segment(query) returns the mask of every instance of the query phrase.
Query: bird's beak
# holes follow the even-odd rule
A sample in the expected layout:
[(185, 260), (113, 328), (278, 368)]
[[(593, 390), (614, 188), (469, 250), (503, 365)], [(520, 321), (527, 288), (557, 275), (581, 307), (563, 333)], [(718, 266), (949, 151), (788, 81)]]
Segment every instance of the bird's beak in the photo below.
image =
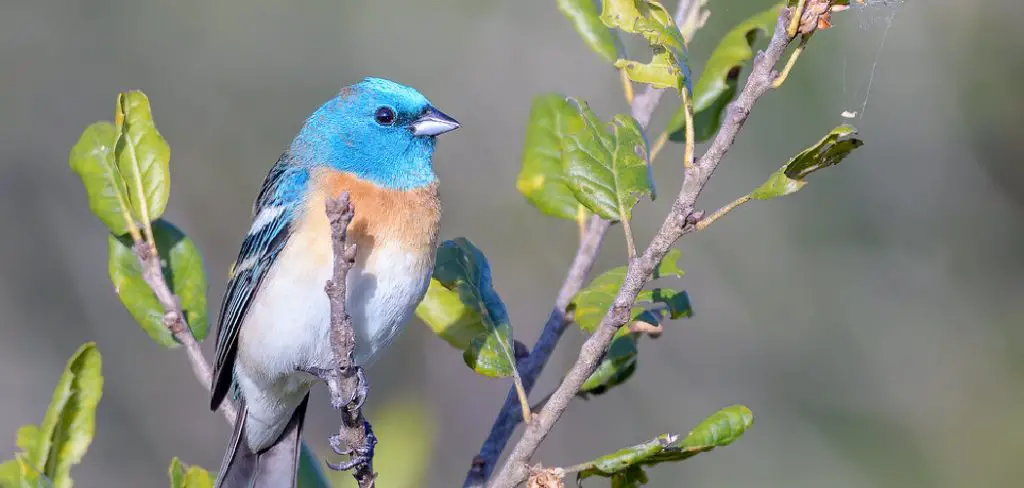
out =
[(427, 111), (418, 118), (413, 121), (410, 125), (412, 132), (415, 136), (435, 136), (458, 129), (460, 125), (456, 120), (432, 107), (429, 107)]

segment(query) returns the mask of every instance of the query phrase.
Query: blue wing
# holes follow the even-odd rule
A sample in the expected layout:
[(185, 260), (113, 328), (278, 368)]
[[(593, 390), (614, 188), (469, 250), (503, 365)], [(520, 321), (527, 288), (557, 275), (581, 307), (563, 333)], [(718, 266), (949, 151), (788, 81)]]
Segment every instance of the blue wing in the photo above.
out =
[(308, 172), (290, 162), (286, 154), (273, 166), (265, 180), (254, 205), (252, 226), (243, 241), (222, 304), (216, 343), (216, 357), (211, 388), (211, 409), (217, 409), (231, 387), (233, 380), (233, 368), (237, 350), (237, 341), (239, 330), (248, 310), (264, 279), (289, 239), (293, 219), (308, 179)]

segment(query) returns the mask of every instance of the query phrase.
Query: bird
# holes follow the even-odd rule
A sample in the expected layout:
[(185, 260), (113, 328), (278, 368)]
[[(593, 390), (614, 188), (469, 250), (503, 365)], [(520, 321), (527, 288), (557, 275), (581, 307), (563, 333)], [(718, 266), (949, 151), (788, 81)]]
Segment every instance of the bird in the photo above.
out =
[(355, 364), (365, 369), (398, 334), (427, 290), (435, 260), (441, 212), (437, 178), (432, 162), (437, 136), (461, 127), (455, 119), (438, 110), (419, 91), (394, 81), (371, 77), (345, 87), (314, 111), (268, 173), (253, 206), (252, 221), (231, 272), (219, 317), (210, 407), (216, 411), (230, 392), (240, 406), (232, 437), (225, 452), (216, 487), (274, 488), (295, 486), (302, 425), (310, 390), (320, 379), (312, 372), (329, 370), (337, 363), (330, 342), (330, 308), (325, 286), (333, 270), (333, 246), (324, 202), (347, 191), (356, 214), (348, 228), (348, 240), (356, 245), (356, 260), (346, 279), (346, 302), (356, 336)]

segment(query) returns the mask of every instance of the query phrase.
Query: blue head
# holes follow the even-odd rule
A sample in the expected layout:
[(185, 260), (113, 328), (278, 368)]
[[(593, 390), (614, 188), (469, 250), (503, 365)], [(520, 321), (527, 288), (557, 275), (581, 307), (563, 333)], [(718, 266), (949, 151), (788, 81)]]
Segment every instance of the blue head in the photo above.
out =
[(430, 185), (435, 179), (431, 161), (436, 136), (460, 127), (457, 121), (435, 109), (426, 98), (414, 89), (391, 81), (377, 78), (367, 78), (359, 83), (343, 88), (338, 96), (326, 102), (307, 119), (304, 126), (293, 141), (290, 150), (293, 160), (302, 165), (313, 167), (323, 165), (350, 173), (388, 189), (406, 190)]

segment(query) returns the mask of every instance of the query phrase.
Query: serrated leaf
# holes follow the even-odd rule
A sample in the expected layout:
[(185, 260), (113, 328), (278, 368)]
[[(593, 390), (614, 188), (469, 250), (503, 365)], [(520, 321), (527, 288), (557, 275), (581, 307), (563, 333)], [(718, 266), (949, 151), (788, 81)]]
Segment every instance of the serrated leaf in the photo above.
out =
[[(693, 107), (695, 142), (702, 142), (712, 138), (717, 132), (721, 124), (723, 111), (737, 93), (738, 80), (742, 69), (754, 56), (753, 47), (759, 33), (767, 35), (772, 33), (782, 5), (781, 3), (751, 17), (732, 28), (722, 39), (712, 52), (694, 88)], [(685, 114), (681, 106), (673, 116), (666, 129), (670, 134), (670, 141), (685, 142)]]
[(848, 125), (843, 125), (833, 130), (816, 144), (806, 149), (792, 158), (782, 167), (771, 175), (768, 180), (750, 194), (751, 198), (764, 200), (790, 194), (800, 190), (806, 183), (805, 179), (807, 175), (817, 170), (838, 164), (855, 149), (863, 145), (863, 141), (854, 137), (856, 129)]
[(578, 394), (584, 396), (589, 394), (600, 395), (612, 388), (623, 383), (631, 377), (635, 371), (638, 353), (635, 335), (630, 335), (616, 337), (610, 346), (608, 351), (596, 369), (579, 389)]
[(588, 463), (589, 467), (579, 472), (578, 479), (584, 479), (591, 476), (610, 476), (627, 471), (644, 463), (652, 457), (662, 452), (678, 440), (678, 436), (673, 434), (663, 434), (649, 441), (622, 449), (610, 454), (598, 458)]
[(672, 88), (679, 90), (690, 83), (690, 76), (686, 55), (686, 44), (683, 36), (670, 14), (659, 2), (651, 0), (605, 0), (600, 18), (605, 25), (627, 32), (643, 36), (653, 49), (652, 62), (645, 65), (639, 62), (621, 59), (616, 61), (616, 67), (623, 68), (631, 80), (662, 88)]
[[(164, 275), (171, 290), (178, 297), (186, 319), (196, 339), (201, 341), (206, 336), (208, 329), (206, 294), (206, 280), (200, 255), (194, 243), (172, 224), (161, 219), (153, 222), (152, 228)], [(116, 292), (122, 303), (147, 334), (156, 342), (167, 347), (178, 347), (177, 343), (163, 322), (164, 311), (154, 294), (142, 278), (140, 265), (132, 251), (132, 240), (124, 236), (118, 237), (111, 235), (108, 239), (108, 271)]]
[(613, 31), (603, 24), (599, 16), (598, 5), (595, 0), (557, 0), (558, 9), (572, 22), (574, 28), (588, 46), (604, 59), (613, 63), (620, 55), (622, 48), (618, 37)]
[(36, 433), (37, 437), (34, 450), (28, 452), (25, 461), (32, 470), (42, 473), (57, 488), (71, 488), (70, 468), (80, 462), (92, 440), (95, 430), (95, 411), (102, 394), (103, 378), (101, 370), (102, 360), (95, 343), (89, 342), (80, 347), (69, 361), (54, 391), (53, 397), (42, 422)]
[[(594, 333), (608, 310), (612, 305), (625, 278), (627, 266), (610, 269), (593, 280), (572, 299), (569, 308), (574, 311), (574, 320), (583, 330)], [(685, 293), (662, 288), (640, 291), (637, 302), (661, 303), (673, 310), (672, 319), (691, 315), (692, 311), (689, 306), (689, 300)], [(654, 270), (653, 279), (670, 276), (681, 277), (683, 273), (677, 262), (681, 254), (678, 249), (671, 249)], [(646, 307), (633, 307), (631, 318), (635, 319), (643, 313)], [(628, 329), (622, 328), (619, 333), (625, 333)]]
[(115, 127), (119, 135), (114, 150), (116, 164), (125, 182), (133, 216), (139, 222), (157, 220), (165, 210), (169, 194), (170, 177), (169, 170), (170, 147), (155, 127), (148, 98), (140, 91), (129, 91), (118, 94), (115, 116)]
[(584, 102), (579, 102), (577, 116), (566, 119), (566, 136), (561, 139), (563, 169), (567, 183), (580, 203), (606, 220), (627, 220), (631, 218), (631, 210), (642, 195), (653, 195), (654, 190), (648, 160), (648, 146), (642, 130), (637, 122), (628, 115), (620, 114), (613, 118), (612, 133), (608, 132), (603, 124)]
[[(482, 331), (474, 335), (464, 353), (464, 360), (475, 372), (492, 377), (503, 377), (515, 374), (515, 362), (511, 326), (505, 306), (493, 288), (490, 267), (483, 253), (466, 238), (462, 237), (443, 242), (438, 250), (432, 277), (444, 290), (436, 288), (433, 296), (426, 298), (431, 302), (419, 306), (418, 316), (435, 330), (449, 331), (453, 324), (460, 326), (462, 330), (452, 330), (449, 338), (460, 337), (449, 342), (461, 342), (467, 331), (476, 328)], [(472, 325), (467, 317), (475, 317), (479, 319), (478, 323)], [(458, 299), (458, 303), (451, 300), (453, 296)]]
[(564, 96), (552, 93), (535, 97), (532, 104), (525, 138), (521, 169), (517, 178), (516, 187), (527, 199), (533, 205), (545, 214), (574, 221), (579, 217), (581, 206), (573, 192), (566, 184), (562, 163), (561, 140), (565, 136), (566, 118), (579, 116), (571, 103)]
[(212, 488), (214, 479), (208, 471), (198, 466), (192, 465), (188, 466), (181, 462), (179, 458), (175, 457), (172, 460), (169, 468), (170, 488)]
[(69, 165), (80, 177), (85, 188), (90, 209), (113, 234), (121, 235), (129, 231), (123, 215), (123, 206), (127, 206), (129, 201), (125, 183), (114, 161), (114, 148), (118, 132), (114, 125), (107, 121), (100, 121), (92, 124), (86, 128), (69, 154)]

